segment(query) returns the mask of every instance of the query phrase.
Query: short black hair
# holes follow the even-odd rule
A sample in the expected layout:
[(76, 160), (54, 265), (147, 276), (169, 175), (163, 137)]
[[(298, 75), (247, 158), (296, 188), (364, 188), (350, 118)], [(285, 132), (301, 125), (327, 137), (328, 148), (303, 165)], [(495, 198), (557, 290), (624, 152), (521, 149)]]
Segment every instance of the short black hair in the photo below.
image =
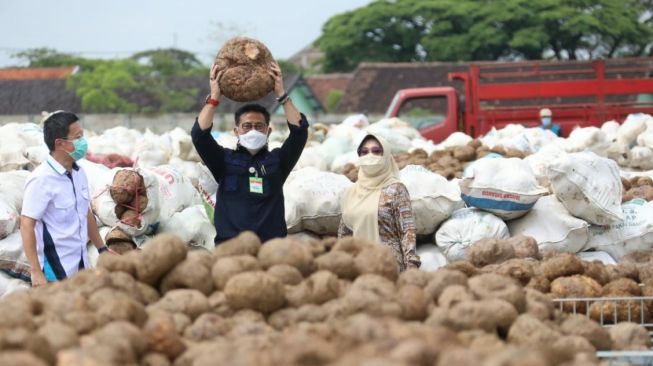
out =
[(64, 111), (60, 111), (52, 114), (44, 121), (44, 140), (50, 152), (53, 152), (55, 148), (55, 140), (65, 138), (68, 136), (69, 130), (69, 126), (74, 123), (79, 121), (78, 116), (73, 113)]
[(240, 122), (241, 115), (249, 112), (253, 112), (260, 113), (264, 116), (266, 124), (269, 125), (270, 121), (270, 114), (265, 107), (259, 104), (254, 103), (250, 103), (242, 106), (235, 112), (235, 123), (237, 127)]

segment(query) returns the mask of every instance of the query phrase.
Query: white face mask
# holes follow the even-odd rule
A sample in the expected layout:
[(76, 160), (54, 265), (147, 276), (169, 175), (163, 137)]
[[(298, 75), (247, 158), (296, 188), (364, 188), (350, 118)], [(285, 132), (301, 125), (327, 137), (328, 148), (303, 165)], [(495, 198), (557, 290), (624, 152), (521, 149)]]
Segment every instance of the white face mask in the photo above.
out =
[(251, 151), (258, 151), (264, 147), (267, 143), (268, 135), (254, 130), (248, 132), (239, 136), (239, 144), (247, 149)]
[(371, 154), (368, 154), (358, 158), (358, 163), (360, 168), (365, 175), (373, 177), (379, 174), (383, 170), (384, 166), (384, 160), (383, 156), (379, 156)]

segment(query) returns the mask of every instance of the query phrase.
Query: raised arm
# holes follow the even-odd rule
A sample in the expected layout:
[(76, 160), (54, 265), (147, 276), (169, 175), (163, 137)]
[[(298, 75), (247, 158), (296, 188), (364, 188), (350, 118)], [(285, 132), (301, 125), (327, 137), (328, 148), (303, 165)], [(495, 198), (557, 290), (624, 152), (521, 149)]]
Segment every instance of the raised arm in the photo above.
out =
[(205, 164), (209, 169), (217, 181), (223, 175), (224, 169), (224, 148), (217, 143), (211, 134), (215, 112), (217, 106), (214, 101), (219, 101), (220, 95), (219, 79), (222, 75), (222, 71), (218, 71), (217, 65), (213, 65), (210, 74), (210, 86), (211, 92), (209, 96), (210, 100), (204, 105), (191, 131), (191, 135), (193, 143), (199, 155)]
[(274, 92), (278, 99), (279, 98), (284, 97), (280, 102), (282, 105), (288, 122), (293, 125), (299, 127), (301, 121), (301, 117), (300, 113), (294, 105), (291, 99), (286, 95), (286, 91), (283, 82), (283, 77), (282, 72), (277, 62), (273, 62), (270, 67), (270, 74), (275, 80)]

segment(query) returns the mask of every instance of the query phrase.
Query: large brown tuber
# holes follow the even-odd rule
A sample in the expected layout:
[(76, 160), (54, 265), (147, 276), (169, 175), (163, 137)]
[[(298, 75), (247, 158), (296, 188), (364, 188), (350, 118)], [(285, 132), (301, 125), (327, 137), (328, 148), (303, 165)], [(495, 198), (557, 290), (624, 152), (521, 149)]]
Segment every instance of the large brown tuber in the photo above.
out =
[(274, 87), (274, 80), (269, 72), (270, 66), (273, 61), (272, 55), (265, 45), (259, 41), (244, 37), (235, 37), (226, 42), (216, 57), (215, 64), (223, 73), (219, 81), (221, 92), (227, 97), (238, 102), (254, 101), (262, 98), (272, 91)]
[(159, 234), (145, 243), (139, 256), (139, 264), (136, 268), (136, 272), (138, 280), (150, 285), (156, 285), (161, 278), (178, 264), (186, 258), (187, 252), (187, 248), (183, 241), (178, 236), (171, 234)]

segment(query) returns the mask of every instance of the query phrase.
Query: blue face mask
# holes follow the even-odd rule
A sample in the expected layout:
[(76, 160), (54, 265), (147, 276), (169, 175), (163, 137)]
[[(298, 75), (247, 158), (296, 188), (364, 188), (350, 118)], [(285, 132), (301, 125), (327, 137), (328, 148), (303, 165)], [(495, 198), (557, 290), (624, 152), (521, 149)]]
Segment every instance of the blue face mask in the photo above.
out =
[(542, 117), (541, 120), (543, 126), (547, 126), (551, 125), (551, 117)]
[(88, 144), (86, 139), (83, 136), (75, 140), (73, 140), (74, 150), (74, 151), (69, 153), (70, 156), (76, 161), (77, 161), (85, 157), (86, 154), (88, 149)]

